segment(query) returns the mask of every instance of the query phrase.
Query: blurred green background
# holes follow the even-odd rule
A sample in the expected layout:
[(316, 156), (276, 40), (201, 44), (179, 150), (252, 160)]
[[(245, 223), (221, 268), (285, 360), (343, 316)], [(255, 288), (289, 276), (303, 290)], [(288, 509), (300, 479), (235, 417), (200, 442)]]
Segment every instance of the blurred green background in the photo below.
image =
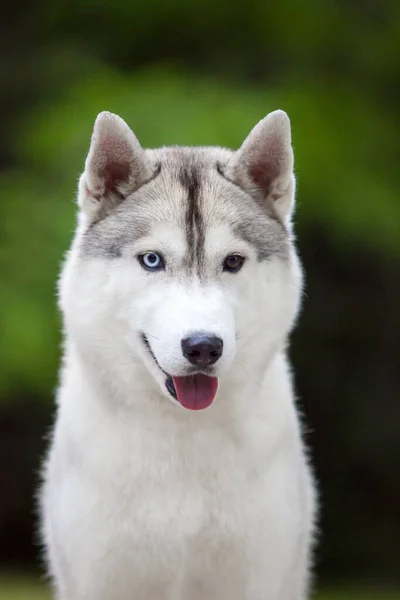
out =
[(258, 0), (236, 3), (231, 0), (101, 0), (56, 0), (49, 2), (9, 3), (0, 23), (0, 335), (0, 571), (0, 599), (47, 598), (38, 584), (39, 552), (35, 542), (34, 492), (46, 434), (51, 423), (60, 352), (60, 322), (55, 303), (55, 284), (62, 255), (68, 247), (75, 226), (75, 192), (95, 117), (100, 110), (115, 111), (128, 121), (145, 147), (167, 144), (217, 144), (237, 148), (252, 126), (268, 112), (280, 107), (289, 113), (292, 123), (298, 185), (296, 224), (300, 252), (307, 270), (307, 292), (302, 317), (293, 338), (291, 354), (295, 367), (299, 401), (307, 423), (307, 437), (321, 490), (320, 542), (316, 558), (317, 591), (321, 600), (400, 599), (399, 503), (400, 409), (399, 395), (400, 207), (398, 173), (400, 70), (400, 2), (393, 0), (284, 0), (274, 3)]

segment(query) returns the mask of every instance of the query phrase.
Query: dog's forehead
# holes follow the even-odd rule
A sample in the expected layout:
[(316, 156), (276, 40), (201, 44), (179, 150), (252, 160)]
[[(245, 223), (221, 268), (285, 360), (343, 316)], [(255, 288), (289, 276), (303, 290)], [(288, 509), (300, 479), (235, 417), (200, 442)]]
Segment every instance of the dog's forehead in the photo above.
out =
[(166, 221), (176, 220), (186, 233), (188, 251), (192, 264), (204, 262), (204, 253), (210, 231), (217, 228), (219, 232), (226, 231), (230, 238), (234, 237), (244, 240), (255, 247), (259, 260), (266, 259), (272, 255), (287, 256), (288, 246), (288, 232), (267, 204), (261, 205), (245, 191), (224, 176), (224, 168), (234, 153), (226, 149), (214, 148), (167, 148), (153, 155), (153, 161), (159, 158), (162, 176), (153, 182), (155, 186), (160, 185), (159, 197), (165, 197)]
[[(231, 151), (219, 148), (200, 148), (168, 147), (157, 150), (147, 151), (152, 163), (160, 169), (159, 175), (151, 183), (152, 193), (159, 201), (159, 210), (163, 212), (163, 217), (171, 221), (175, 220), (181, 223), (201, 212), (202, 220), (209, 221), (213, 219), (226, 219), (233, 211), (239, 215), (242, 210), (242, 205), (239, 198), (240, 190), (231, 184), (220, 175), (220, 166), (226, 164), (232, 155)], [(228, 212), (227, 204), (231, 205)]]
[(232, 156), (232, 151), (219, 148), (198, 148), (169, 147), (145, 151), (157, 174), (154, 178), (119, 205), (113, 212), (90, 228), (85, 237), (83, 246), (84, 254), (113, 258), (121, 256), (123, 247), (157, 230), (157, 236), (162, 231), (166, 232), (169, 226), (172, 232), (178, 229), (186, 239), (188, 264), (192, 266), (204, 267), (207, 232), (221, 225), (230, 230), (233, 236), (243, 240), (255, 247), (260, 261), (272, 255), (286, 256), (288, 236), (283, 226), (244, 191), (223, 176), (223, 168)]

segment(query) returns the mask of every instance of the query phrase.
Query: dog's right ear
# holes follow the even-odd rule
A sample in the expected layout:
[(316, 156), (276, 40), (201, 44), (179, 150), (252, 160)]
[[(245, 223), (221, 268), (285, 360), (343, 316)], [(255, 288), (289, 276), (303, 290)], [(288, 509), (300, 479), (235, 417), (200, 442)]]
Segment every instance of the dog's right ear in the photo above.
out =
[(89, 153), (86, 160), (84, 172), (80, 179), (79, 185), (78, 204), (89, 220), (97, 219), (100, 214), (105, 212), (121, 202), (151, 177), (151, 169), (144, 152), (135, 135), (126, 123), (117, 115), (107, 112), (102, 112), (97, 117), (94, 126)]

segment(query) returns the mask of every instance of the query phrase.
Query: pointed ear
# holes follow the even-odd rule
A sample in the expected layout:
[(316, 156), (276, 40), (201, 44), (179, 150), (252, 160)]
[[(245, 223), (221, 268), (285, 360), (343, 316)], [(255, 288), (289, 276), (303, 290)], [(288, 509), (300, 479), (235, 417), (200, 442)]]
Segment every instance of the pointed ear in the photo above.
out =
[(270, 202), (278, 216), (285, 221), (289, 218), (293, 206), (295, 182), (293, 172), (293, 154), (291, 142), (290, 120), (284, 111), (278, 110), (271, 113), (256, 125), (227, 165), (226, 175), (259, 200)]
[(151, 170), (142, 148), (132, 131), (124, 121), (118, 116), (108, 112), (101, 112), (95, 122), (92, 136), (90, 149), (86, 160), (84, 172), (80, 179), (78, 201), (80, 207), (89, 218), (98, 218), (99, 211), (105, 211), (119, 203), (151, 177)]

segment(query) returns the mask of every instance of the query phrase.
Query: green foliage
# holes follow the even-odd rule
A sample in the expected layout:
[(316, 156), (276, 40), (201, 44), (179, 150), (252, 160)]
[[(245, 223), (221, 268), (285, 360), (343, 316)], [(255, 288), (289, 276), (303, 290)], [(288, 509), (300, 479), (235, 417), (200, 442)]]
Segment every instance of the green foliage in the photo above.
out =
[[(17, 581), (12, 578), (4, 578), (0, 580), (0, 596), (1, 600), (25, 600), (27, 597), (30, 600), (50, 600), (50, 595), (46, 587), (38, 582), (22, 578)], [(400, 600), (400, 591), (387, 591), (375, 589), (344, 589), (330, 590), (317, 592), (313, 597), (313, 600)]]

